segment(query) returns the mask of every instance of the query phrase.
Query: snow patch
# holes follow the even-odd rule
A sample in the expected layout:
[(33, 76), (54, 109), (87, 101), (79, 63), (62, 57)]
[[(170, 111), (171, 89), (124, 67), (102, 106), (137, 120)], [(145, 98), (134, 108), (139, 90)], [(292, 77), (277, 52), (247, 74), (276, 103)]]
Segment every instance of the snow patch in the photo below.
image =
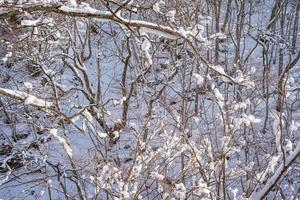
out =
[(59, 136), (58, 135), (58, 130), (56, 129), (51, 129), (50, 132), (50, 134), (54, 136), (63, 146), (69, 157), (72, 158), (73, 155), (71, 147), (69, 145), (65, 139)]

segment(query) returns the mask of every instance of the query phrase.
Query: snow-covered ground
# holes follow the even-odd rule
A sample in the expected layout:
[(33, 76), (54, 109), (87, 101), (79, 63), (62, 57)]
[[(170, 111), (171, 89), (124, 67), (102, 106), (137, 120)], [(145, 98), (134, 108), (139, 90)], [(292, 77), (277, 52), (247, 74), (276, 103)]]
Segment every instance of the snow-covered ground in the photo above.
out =
[[(270, 34), (265, 31), (274, 1), (256, 2), (250, 13), (250, 3), (246, 3), (244, 24), (240, 45), (240, 61), (235, 62), (236, 36), (234, 32), (216, 33), (213, 28), (214, 20), (202, 15), (199, 24), (195, 21), (185, 24), (183, 12), (170, 2), (155, 2), (149, 10), (141, 8), (134, 16), (134, 20), (128, 20), (128, 13), (117, 13), (113, 15), (104, 8), (105, 12), (98, 11), (85, 4), (78, 6), (71, 0), (59, 12), (97, 15), (97, 19), (83, 18), (60, 17), (54, 15), (44, 19), (35, 14), (21, 21), (24, 31), (16, 33), (22, 40), (14, 44), (14, 38), (8, 38), (8, 34), (3, 32), (0, 55), (2, 59), (0, 75), (0, 136), (1, 140), (0, 153), (0, 198), (5, 199), (218, 199), (259, 199), (265, 190), (276, 181), (268, 197), (295, 199), (300, 187), (299, 159), (300, 145), (299, 137), (300, 119), (299, 93), (300, 83), (300, 66), (298, 62), (285, 78), (285, 107), (281, 112), (275, 111), (278, 98), (278, 59), (279, 47), (283, 48), (284, 67), (295, 56), (281, 41), (277, 32)], [(268, 95), (264, 86), (266, 58), (270, 67), (268, 87)], [(215, 63), (215, 40), (220, 40), (219, 62)], [(260, 35), (270, 43), (257, 43)], [(233, 5), (232, 16), (238, 15), (237, 6)], [(237, 27), (236, 17), (232, 17), (231, 26)], [(263, 57), (263, 48), (267, 48), (269, 58)], [(124, 112), (128, 104), (127, 118)], [(223, 8), (220, 16), (226, 15)], [(299, 38), (296, 46), (299, 52)], [(204, 29), (197, 32), (195, 27)], [(41, 70), (36, 75), (34, 69)], [(286, 9), (293, 11), (291, 5)], [(89, 58), (89, 47), (92, 51)]]

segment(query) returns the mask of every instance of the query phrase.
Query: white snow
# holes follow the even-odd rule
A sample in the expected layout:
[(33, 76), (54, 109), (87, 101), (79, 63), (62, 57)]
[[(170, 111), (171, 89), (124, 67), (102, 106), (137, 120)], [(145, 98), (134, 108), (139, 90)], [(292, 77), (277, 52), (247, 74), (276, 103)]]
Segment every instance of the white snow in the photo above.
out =
[(249, 99), (248, 98), (245, 102), (241, 102), (234, 104), (233, 109), (233, 110), (237, 111), (235, 110), (242, 109), (246, 109), (248, 105), (250, 105)]
[(88, 14), (99, 15), (98, 20), (101, 20), (101, 15), (104, 19), (105, 17), (107, 18), (102, 20), (107, 20), (111, 21), (108, 18), (108, 16), (111, 16), (111, 13), (108, 11), (102, 11), (92, 8), (86, 4), (83, 5), (85, 6), (78, 7), (66, 6), (62, 6), (59, 8), (60, 10), (65, 12), (80, 13), (84, 13)]
[(152, 172), (151, 175), (152, 177), (161, 181), (164, 179), (164, 176), (160, 174), (157, 172)]
[(97, 135), (101, 138), (106, 138), (107, 137), (107, 133), (97, 131)]
[(113, 104), (114, 106), (119, 105), (123, 105), (123, 104), (127, 99), (125, 96), (123, 97), (119, 100), (115, 99), (113, 100)]
[(218, 101), (224, 101), (224, 97), (223, 96), (220, 92), (218, 88), (215, 87), (213, 90), (213, 92), (215, 96)]
[(222, 66), (218, 65), (212, 65), (211, 68), (216, 71), (222, 75), (226, 74)]
[(36, 26), (40, 21), (40, 19), (36, 19), (38, 20), (22, 20), (21, 23), (22, 26)]
[(120, 101), (121, 106), (127, 99), (125, 96), (124, 97), (123, 96), (121, 100)]
[(8, 58), (12, 57), (12, 52), (7, 52), (7, 53), (2, 59), (3, 62), (7, 62)]
[(184, 200), (186, 197), (186, 193), (185, 195), (186, 189), (186, 188), (184, 184), (182, 183), (178, 183), (180, 184), (175, 184), (176, 191), (174, 193), (177, 198), (181, 200)]
[(153, 10), (157, 13), (160, 13), (160, 8), (159, 3), (155, 3), (153, 6)]
[(274, 173), (266, 182), (261, 189), (260, 186), (259, 184), (254, 190), (249, 199), (251, 200), (262, 199), (262, 198), (265, 194), (276, 182), (282, 175), (285, 170), (285, 167), (290, 165), (291, 161), (292, 163), (294, 159), (299, 156), (300, 150), (300, 143), (299, 141), (294, 151), (291, 152), (286, 158), (285, 162), (281, 162), (279, 166), (274, 172)]
[(292, 144), (291, 140), (287, 139), (285, 140), (286, 144), (284, 145), (284, 149), (285, 153), (289, 153), (288, 154), (293, 151), (293, 142)]
[(241, 83), (245, 80), (244, 77), (244, 76), (241, 70), (237, 70), (237, 75), (235, 79), (234, 78), (235, 82), (240, 83)]
[(58, 135), (58, 130), (56, 129), (50, 129), (50, 131), (49, 131), (51, 135), (53, 135), (63, 146), (69, 157), (72, 158), (73, 155), (71, 147), (69, 145), (66, 140)]
[(234, 124), (236, 128), (240, 128), (241, 123), (242, 124), (245, 124), (248, 128), (251, 124), (251, 123), (255, 124), (256, 123), (260, 123), (261, 121), (261, 119), (257, 118), (253, 115), (249, 114), (251, 115), (248, 115), (244, 113), (241, 116), (243, 117), (239, 118), (235, 118), (234, 120)]
[(151, 53), (150, 55), (151, 42), (150, 42), (148, 34), (144, 31), (145, 30), (141, 28), (140, 31), (141, 36), (143, 36), (142, 41), (143, 39), (142, 45), (141, 43), (141, 48), (144, 53), (147, 60), (148, 65), (152, 65), (153, 63)]
[(278, 116), (274, 114), (273, 128), (273, 132), (275, 135), (276, 143), (276, 147), (279, 155), (280, 154), (282, 153), (281, 145), (282, 133), (281, 128), (283, 128), (284, 124), (282, 118), (280, 121), (279, 116)]
[(74, 122), (74, 124), (80, 119), (80, 115), (76, 115), (70, 119), (73, 124)]
[(76, 0), (68, 0), (67, 5), (71, 7), (77, 7), (77, 3)]
[(166, 17), (168, 17), (171, 22), (175, 22), (175, 20), (176, 10), (172, 9), (174, 10), (171, 10), (166, 13)]
[(47, 75), (51, 77), (55, 75), (57, 73), (55, 71), (50, 69), (46, 69), (45, 72)]
[(289, 126), (290, 131), (294, 132), (297, 131), (300, 126), (300, 122), (298, 122), (294, 120), (292, 120), (291, 123), (290, 128)]
[(261, 119), (255, 118), (256, 117), (252, 115), (248, 115), (244, 117), (246, 118), (252, 123), (260, 123), (261, 121)]
[(8, 89), (0, 88), (0, 94), (2, 94), (7, 95), (11, 97), (19, 100), (23, 100), (26, 105), (31, 105), (39, 107), (44, 107), (48, 108), (52, 106), (53, 105), (52, 102), (48, 102), (38, 98), (32, 95), (30, 95), (24, 92), (13, 90)]
[(222, 39), (226, 39), (227, 37), (224, 33), (220, 32), (218, 33), (217, 33), (210, 35), (210, 38), (215, 38)]
[(32, 90), (33, 89), (33, 85), (29, 82), (24, 82), (24, 85), (27, 89)]
[(113, 138), (114, 140), (118, 138), (119, 138), (119, 131), (113, 131), (112, 135), (113, 133)]
[(91, 113), (86, 109), (84, 109), (84, 112), (83, 110), (82, 114), (91, 124), (93, 121), (93, 117)]
[(204, 80), (204, 79), (200, 74), (196, 73), (194, 73), (193, 76), (195, 77), (197, 85), (200, 86), (203, 84)]

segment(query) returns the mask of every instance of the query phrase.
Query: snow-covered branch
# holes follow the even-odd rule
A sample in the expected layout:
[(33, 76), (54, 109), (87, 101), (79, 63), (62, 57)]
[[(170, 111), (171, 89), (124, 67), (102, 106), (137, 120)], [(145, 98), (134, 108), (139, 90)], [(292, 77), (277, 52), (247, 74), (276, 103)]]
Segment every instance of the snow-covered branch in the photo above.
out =
[(100, 21), (107, 22), (114, 22), (122, 25), (132, 29), (138, 29), (143, 28), (143, 31), (147, 33), (163, 36), (168, 38), (175, 39), (183, 36), (182, 35), (181, 32), (177, 30), (167, 26), (163, 26), (158, 24), (139, 20), (126, 19), (111, 12), (107, 11), (102, 11), (92, 8), (87, 5), (79, 7), (71, 7), (62, 5), (54, 4), (25, 4), (21, 5), (17, 5), (13, 8), (8, 8), (10, 9), (0, 11), (0, 19), (4, 19), (11, 16), (25, 12), (29, 13), (31, 12), (44, 11), (48, 12), (55, 13), (67, 16), (78, 17), (93, 18)]
[(251, 200), (261, 199), (265, 197), (278, 181), (285, 173), (288, 169), (300, 155), (300, 143), (299, 141), (294, 151), (288, 156), (286, 158), (285, 163), (283, 160), (282, 162), (275, 172), (273, 176), (265, 183), (262, 189), (260, 189), (261, 185), (260, 184), (258, 185), (257, 186), (254, 191), (250, 197)]
[[(155, 0), (145, 1), (123, 0), (17, 0), (0, 0), (0, 139), (0, 191), (4, 199), (23, 198), (28, 196), (53, 199), (116, 199), (260, 199), (271, 198), (294, 199), (297, 195), (297, 168), (300, 152), (299, 132), (300, 124), (299, 105), (300, 77), (298, 76), (300, 55), (297, 50), (300, 2), (288, 1), (284, 3), (260, 1), (252, 4), (247, 1), (220, 3), (202, 0)], [(22, 179), (25, 184), (18, 184), (15, 177)], [(46, 184), (39, 184), (41, 176)]]
[(53, 106), (52, 102), (48, 102), (44, 100), (38, 98), (34, 96), (24, 92), (9, 89), (1, 88), (0, 89), (0, 94), (5, 95), (18, 100), (24, 101), (25, 104), (34, 106), (44, 108), (49, 108)]

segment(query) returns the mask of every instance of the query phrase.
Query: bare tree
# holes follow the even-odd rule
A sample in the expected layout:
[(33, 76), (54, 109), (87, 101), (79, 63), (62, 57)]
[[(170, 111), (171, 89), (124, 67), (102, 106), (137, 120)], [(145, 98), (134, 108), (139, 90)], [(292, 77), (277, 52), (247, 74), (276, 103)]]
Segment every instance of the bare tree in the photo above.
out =
[(298, 194), (300, 142), (299, 137), (300, 120), (299, 87), (299, 2), (294, 0), (262, 1), (231, 0), (167, 1), (114, 1), (106, 0), (84, 1), (69, 0), (65, 1), (0, 1), (1, 53), (2, 62), (0, 76), (1, 142), (0, 151), (1, 161), (0, 197), (8, 198), (79, 199), (256, 199), (270, 198), (296, 199)]

